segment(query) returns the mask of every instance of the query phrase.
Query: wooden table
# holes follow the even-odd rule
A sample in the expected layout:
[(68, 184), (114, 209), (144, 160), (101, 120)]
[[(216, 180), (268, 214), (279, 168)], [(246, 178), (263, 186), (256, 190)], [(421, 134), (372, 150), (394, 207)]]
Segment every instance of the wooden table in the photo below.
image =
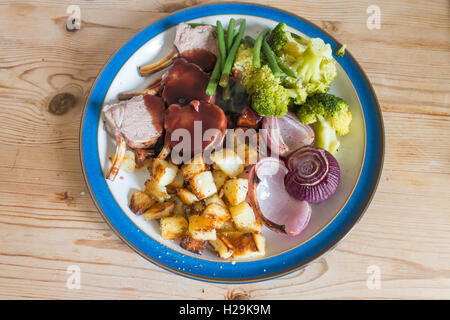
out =
[[(207, 1), (118, 0), (70, 1), (26, 0), (0, 2), (0, 244), (0, 298), (101, 299), (105, 298), (138, 299), (168, 298), (173, 299), (222, 299), (226, 298), (277, 299), (381, 298), (386, 299), (419, 298), (450, 298), (450, 18), (449, 1), (433, 1), (312, 1), (286, 0), (274, 2), (259, 1), (299, 14), (320, 26), (344, 43), (364, 68), (374, 86), (382, 107), (386, 137), (386, 158), (380, 185), (373, 201), (365, 216), (343, 243), (325, 257), (307, 268), (276, 280), (246, 285), (210, 284), (183, 278), (162, 270), (142, 258), (130, 249), (110, 230), (97, 211), (89, 195), (82, 175), (79, 157), (79, 124), (84, 100), (96, 77), (111, 54), (141, 29), (174, 11)], [(48, 102), (58, 93), (70, 93), (76, 97), (76, 105), (63, 115), (54, 115), (48, 112)], [(75, 32), (66, 31), (67, 6), (76, 3), (81, 9), (81, 29)], [(75, 264), (81, 268), (81, 289), (66, 288), (67, 268)], [(371, 30), (365, 25), (369, 15), (366, 11), (371, 4), (379, 5), (381, 15), (381, 28)], [(381, 281), (379, 289), (367, 282), (374, 269), (380, 271)]]

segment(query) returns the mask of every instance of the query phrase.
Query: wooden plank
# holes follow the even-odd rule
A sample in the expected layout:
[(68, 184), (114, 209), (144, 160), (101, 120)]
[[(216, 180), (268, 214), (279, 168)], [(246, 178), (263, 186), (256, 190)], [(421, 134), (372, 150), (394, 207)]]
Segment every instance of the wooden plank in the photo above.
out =
[[(343, 43), (361, 64), (374, 85), (382, 107), (386, 132), (386, 161), (379, 189), (365, 216), (348, 237), (335, 250), (307, 268), (276, 280), (248, 285), (228, 285), (204, 283), (176, 276), (146, 261), (120, 241), (98, 214), (85, 186), (78, 155), (78, 133), (83, 103), (95, 78), (109, 57), (139, 30), (172, 12), (204, 1), (79, 1), (83, 27), (77, 32), (67, 32), (65, 28), (67, 1), (40, 1), (0, 4), (0, 142), (2, 158), (0, 165), (0, 229), (2, 244), (0, 251), (0, 298), (101, 299), (111, 298), (124, 299), (205, 299), (250, 298), (254, 299), (341, 298), (450, 298), (450, 223), (448, 219), (450, 211), (450, 151), (448, 140), (450, 133), (450, 38), (448, 1), (397, 1), (378, 1), (382, 17), (380, 30), (369, 30), (366, 26), (368, 1), (278, 1), (276, 6), (303, 16), (325, 29)], [(47, 103), (56, 93), (69, 92), (76, 98), (75, 106), (63, 116), (51, 115), (47, 110)], [(83, 273), (81, 290), (66, 289), (69, 265), (78, 265)], [(369, 266), (379, 266), (382, 281), (380, 290), (370, 290), (366, 284)]]

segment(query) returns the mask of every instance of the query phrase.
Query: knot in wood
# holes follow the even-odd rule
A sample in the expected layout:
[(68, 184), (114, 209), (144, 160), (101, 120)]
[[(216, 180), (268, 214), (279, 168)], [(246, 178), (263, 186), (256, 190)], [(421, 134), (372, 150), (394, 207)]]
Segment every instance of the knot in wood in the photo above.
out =
[(57, 115), (61, 115), (64, 114), (71, 108), (75, 105), (76, 100), (74, 96), (70, 93), (61, 93), (54, 96), (49, 103), (48, 107), (48, 111), (53, 114)]

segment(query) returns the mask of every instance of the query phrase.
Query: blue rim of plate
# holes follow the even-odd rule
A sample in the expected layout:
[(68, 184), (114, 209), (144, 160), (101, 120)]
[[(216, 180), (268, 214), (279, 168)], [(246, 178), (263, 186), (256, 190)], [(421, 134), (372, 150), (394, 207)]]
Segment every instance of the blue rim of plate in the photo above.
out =
[(384, 129), (381, 111), (374, 91), (366, 75), (354, 58), (347, 52), (343, 58), (339, 58), (339, 62), (353, 84), (361, 102), (365, 121), (366, 133), (366, 152), (360, 178), (349, 200), (338, 216), (322, 231), (304, 244), (281, 254), (261, 260), (231, 263), (223, 263), (192, 257), (173, 250), (161, 244), (144, 233), (129, 219), (116, 202), (107, 185), (100, 163), (97, 138), (99, 117), (105, 96), (118, 71), (134, 52), (156, 35), (182, 22), (209, 16), (231, 14), (261, 17), (285, 23), (310, 37), (320, 37), (334, 48), (339, 48), (340, 44), (331, 36), (310, 22), (291, 13), (266, 6), (244, 3), (219, 3), (193, 7), (176, 12), (144, 29), (123, 46), (108, 62), (94, 84), (83, 113), (80, 131), (80, 155), (84, 176), (92, 198), (102, 216), (114, 232), (131, 248), (146, 259), (167, 270), (192, 279), (222, 283), (248, 283), (272, 279), (298, 270), (310, 264), (338, 245), (358, 222), (368, 207), (376, 190), (381, 175), (384, 159)]

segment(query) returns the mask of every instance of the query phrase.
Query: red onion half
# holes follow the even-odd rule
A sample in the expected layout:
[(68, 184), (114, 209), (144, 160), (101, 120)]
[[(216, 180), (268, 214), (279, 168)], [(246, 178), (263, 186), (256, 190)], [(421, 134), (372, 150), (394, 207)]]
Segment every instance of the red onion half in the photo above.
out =
[(247, 201), (252, 207), (256, 216), (270, 229), (276, 232), (293, 236), (300, 234), (307, 226), (310, 220), (311, 214), (311, 208), (308, 202), (295, 199), (288, 194), (284, 186), (284, 178), (289, 171), (279, 159), (267, 157), (261, 160), (253, 166), (249, 176), (249, 184)]
[(306, 145), (310, 145), (314, 140), (315, 135), (313, 130), (310, 126), (302, 124), (294, 113), (289, 112), (284, 116), (279, 118), (277, 117), (264, 117), (261, 128), (267, 130), (262, 136), (266, 141), (267, 146), (269, 147), (273, 155), (279, 155), (285, 157), (297, 149)]
[(340, 179), (340, 170), (338, 162), (328, 151), (320, 148), (309, 146), (305, 146), (290, 154), (287, 160), (287, 167), (289, 171), (285, 176), (284, 181), (287, 192), (293, 197), (299, 200), (304, 200), (311, 203), (317, 203), (325, 200), (332, 196), (337, 189)]

